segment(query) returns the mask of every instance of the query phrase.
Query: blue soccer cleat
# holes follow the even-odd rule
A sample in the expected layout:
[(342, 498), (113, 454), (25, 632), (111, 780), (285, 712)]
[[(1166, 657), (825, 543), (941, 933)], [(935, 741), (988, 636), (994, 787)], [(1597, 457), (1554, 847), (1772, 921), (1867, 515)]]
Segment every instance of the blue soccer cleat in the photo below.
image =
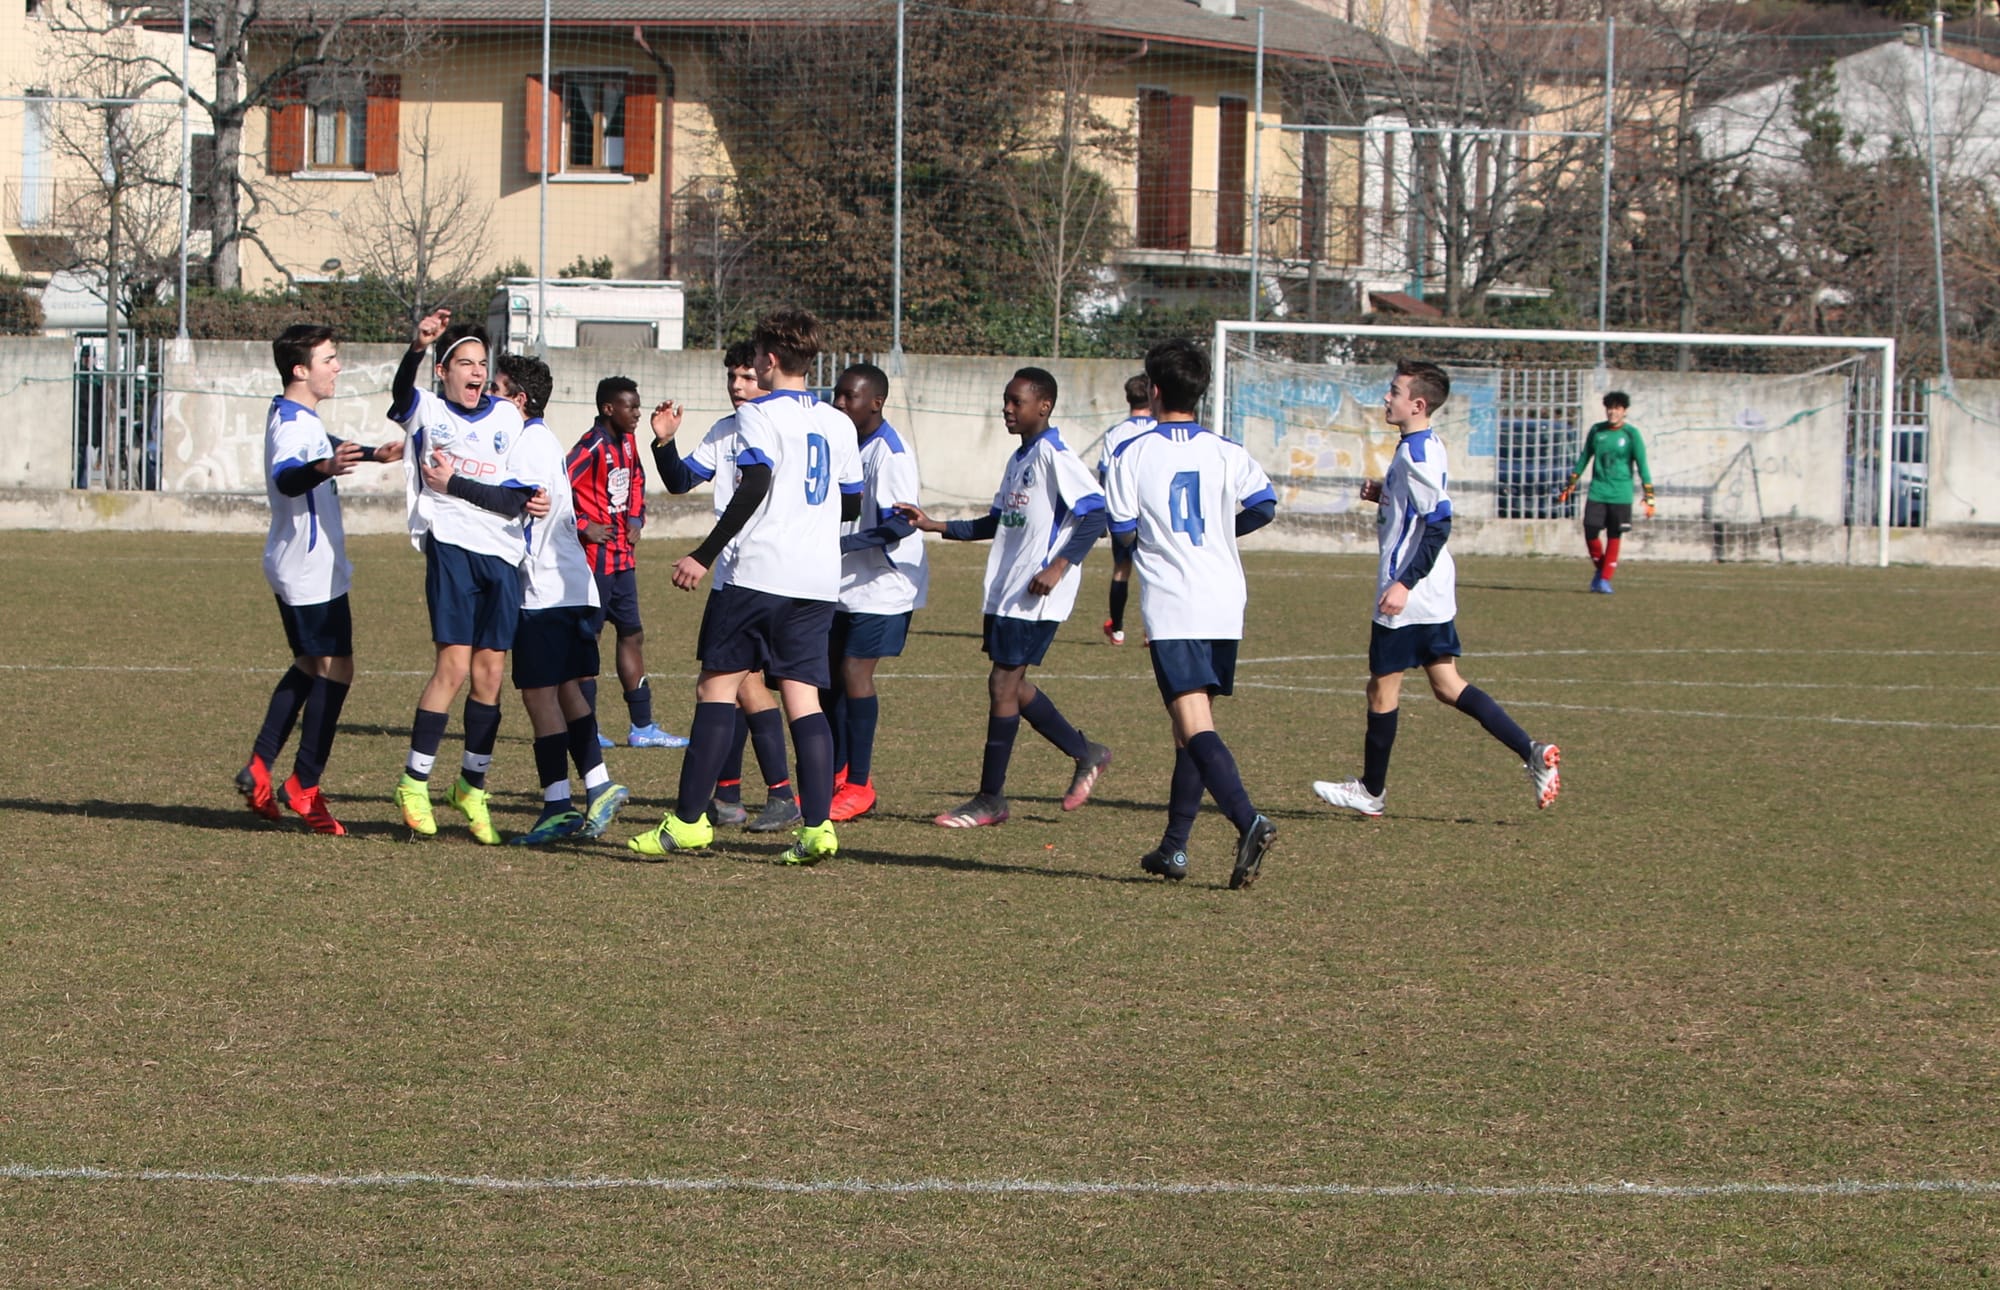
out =
[(628, 733), (628, 746), (635, 748), (657, 747), (666, 748), (686, 748), (690, 742), (688, 738), (662, 730), (657, 724), (650, 724), (643, 727), (633, 726)]

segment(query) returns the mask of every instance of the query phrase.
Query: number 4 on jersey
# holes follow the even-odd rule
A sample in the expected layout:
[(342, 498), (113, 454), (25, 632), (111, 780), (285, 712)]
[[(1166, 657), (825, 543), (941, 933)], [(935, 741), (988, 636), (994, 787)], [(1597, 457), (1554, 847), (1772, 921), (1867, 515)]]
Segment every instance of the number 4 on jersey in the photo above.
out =
[(1173, 531), (1186, 534), (1193, 545), (1202, 546), (1205, 526), (1201, 508), (1201, 478), (1198, 471), (1183, 471), (1174, 476), (1169, 489), (1168, 509)]

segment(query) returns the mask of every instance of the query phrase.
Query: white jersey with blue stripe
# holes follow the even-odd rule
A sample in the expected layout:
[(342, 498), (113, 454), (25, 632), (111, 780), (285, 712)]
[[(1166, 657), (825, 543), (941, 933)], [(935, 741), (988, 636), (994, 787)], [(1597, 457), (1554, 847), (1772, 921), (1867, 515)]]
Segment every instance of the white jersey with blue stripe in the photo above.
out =
[(1081, 580), (1081, 565), (1071, 565), (1047, 597), (1031, 593), (1029, 583), (1060, 551), (1074, 531), (1078, 517), (1104, 508), (1104, 495), (1088, 469), (1065, 444), (1058, 429), (1052, 426), (1011, 454), (991, 508), (1000, 523), (986, 565), (984, 613), (1034, 621), (1066, 621), (1073, 607)]
[(736, 410), (736, 469), (768, 464), (772, 472), (770, 492), (740, 532), (733, 584), (788, 598), (833, 602), (838, 599), (841, 577), (839, 541), (843, 495), (861, 493), (863, 480), (853, 424), (845, 416), (803, 390), (777, 390), (745, 403)]
[(267, 581), (280, 600), (289, 605), (323, 604), (348, 593), (352, 569), (346, 555), (337, 481), (329, 476), (301, 496), (289, 497), (279, 491), (275, 479), (288, 469), (332, 457), (334, 446), (315, 410), (281, 396), (273, 399), (268, 412), (264, 451), (264, 470), (271, 515), (262, 564)]
[(1140, 578), (1142, 612), (1149, 640), (1241, 640), (1247, 592), (1235, 531), (1238, 511), (1276, 499), (1269, 477), (1246, 449), (1193, 422), (1164, 422), (1126, 439), (1113, 458), (1106, 493), (1112, 532), (1136, 534), (1133, 559)]
[[(736, 489), (738, 478), (736, 455), (738, 444), (736, 416), (733, 412), (715, 423), (693, 453), (682, 459), (692, 474), (712, 484), (714, 513), (718, 518), (726, 508)], [(712, 586), (718, 589), (732, 582), (741, 538), (740, 534), (724, 546), (711, 572)]]
[[(1447, 519), (1453, 514), (1448, 492), (1448, 461), (1444, 444), (1429, 428), (1401, 436), (1382, 486), (1378, 515), (1379, 564), (1376, 591), (1377, 600), (1408, 570), (1418, 551), (1427, 523)], [(1376, 612), (1374, 622), (1390, 628), (1452, 621), (1456, 617), (1455, 566), (1448, 546), (1438, 554), (1432, 568), (1411, 591), (1403, 613), (1392, 617)]]
[(1121, 447), (1156, 424), (1155, 419), (1148, 414), (1135, 413), (1107, 429), (1101, 442), (1097, 473), (1101, 483), (1108, 481), (1111, 465)]
[(390, 417), (404, 427), (407, 438), (405, 454), (409, 533), (413, 544), (420, 549), (426, 533), (441, 542), (516, 563), (526, 554), (525, 516), (511, 520), (458, 498), (430, 490), (424, 483), (420, 465), (427, 455), (448, 461), (458, 473), (480, 484), (508, 487), (522, 487), (509, 458), (522, 436), (522, 418), (514, 403), (485, 394), (476, 409), (468, 410), (421, 388), (414, 392), (409, 408), (393, 408)]
[(523, 484), (548, 490), (551, 506), (547, 517), (526, 520), (525, 529), (526, 554), (521, 562), (524, 610), (537, 610), (568, 606), (599, 606), (600, 597), (589, 560), (577, 532), (573, 491), (568, 474), (564, 447), (543, 420), (539, 416), (526, 420), (521, 438), (510, 455), (510, 464)]
[[(915, 532), (888, 545), (843, 554), (838, 607), (845, 612), (890, 615), (904, 614), (926, 605), (928, 570), (922, 532)], [(863, 479), (861, 511), (856, 520), (842, 524), (842, 536), (872, 530), (893, 517), (896, 504), (919, 505), (919, 475), (914, 455), (894, 427), (885, 422), (859, 448)]]

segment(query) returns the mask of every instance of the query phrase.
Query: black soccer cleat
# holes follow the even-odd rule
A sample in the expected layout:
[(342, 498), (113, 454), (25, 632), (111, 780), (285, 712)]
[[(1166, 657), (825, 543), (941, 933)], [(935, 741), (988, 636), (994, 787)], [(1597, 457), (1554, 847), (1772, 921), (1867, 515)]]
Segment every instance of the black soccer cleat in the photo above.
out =
[(1232, 890), (1248, 888), (1258, 879), (1263, 857), (1273, 844), (1277, 835), (1277, 828), (1267, 817), (1258, 814), (1239, 839), (1236, 863), (1228, 885)]

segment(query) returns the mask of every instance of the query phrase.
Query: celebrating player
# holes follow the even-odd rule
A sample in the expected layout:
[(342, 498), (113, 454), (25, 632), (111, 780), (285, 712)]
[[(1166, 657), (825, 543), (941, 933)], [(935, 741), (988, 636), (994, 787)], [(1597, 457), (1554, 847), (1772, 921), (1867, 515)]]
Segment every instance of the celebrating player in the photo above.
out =
[[(787, 767), (784, 717), (760, 668), (745, 674), (737, 696), (738, 714), (711, 803), (712, 823), (744, 827), (751, 832), (775, 832), (795, 826), (801, 817)], [(690, 456), (681, 458), (674, 440), (684, 414), (681, 405), (671, 401), (660, 404), (652, 414), (654, 460), (663, 482), (672, 494), (681, 495), (703, 482), (713, 482), (714, 512), (718, 519), (724, 514), (737, 486), (737, 409), (761, 393), (754, 367), (755, 347), (748, 339), (733, 343), (724, 354), (727, 393), (733, 412), (717, 421)], [(746, 742), (753, 745), (767, 789), (766, 803), (753, 820), (741, 802), (741, 785)], [(731, 539), (716, 557), (711, 585), (716, 591), (732, 582), (740, 539)]]
[(1247, 593), (1236, 537), (1270, 523), (1277, 503), (1268, 477), (1246, 450), (1199, 425), (1194, 412), (1207, 389), (1211, 370), (1205, 352), (1188, 340), (1172, 340), (1153, 347), (1144, 360), (1155, 425), (1124, 440), (1113, 454), (1107, 490), (1111, 529), (1135, 537), (1134, 560), (1142, 574), (1142, 612), (1156, 681), (1169, 713), (1176, 753), (1166, 827), (1160, 845), (1141, 859), (1142, 870), (1178, 882), (1189, 872), (1187, 846), (1205, 787), (1239, 834), (1230, 888), (1246, 888), (1254, 882), (1278, 830), (1252, 805), (1235, 761), (1213, 724), (1212, 698), (1231, 693)]
[(854, 424), (864, 478), (860, 518), (843, 525), (841, 588), (831, 636), (833, 690), (823, 697), (832, 725), (838, 774), (830, 818), (842, 822), (871, 812), (878, 796), (872, 782), (872, 752), (880, 712), (874, 677), (880, 659), (902, 654), (914, 610), (925, 604), (929, 579), (922, 538), (894, 507), (920, 501), (916, 460), (896, 430), (882, 416), (889, 388), (887, 375), (871, 363), (849, 366), (837, 381), (833, 402)]
[[(342, 366), (331, 327), (297, 323), (273, 341), (273, 357), (284, 387), (268, 409), (264, 450), (264, 470), (271, 515), (263, 561), (264, 574), (276, 597), (293, 662), (274, 690), (249, 761), (236, 778), (250, 809), (270, 820), (282, 820), (277, 795), (317, 833), (340, 836), (346, 830), (328, 811), (318, 787), (335, 735), (339, 715), (354, 678), (350, 600), (351, 567), (346, 554), (337, 480), (362, 461), (393, 462), (402, 459), (402, 441), (371, 448), (330, 437), (318, 416), (318, 404), (333, 397)], [(270, 769), (303, 709), (304, 719), (292, 774), (274, 793)]]
[(1556, 744), (1533, 741), (1490, 695), (1462, 680), (1455, 664), (1462, 650), (1455, 626), (1455, 567), (1447, 547), (1453, 513), (1447, 490), (1447, 457), (1443, 443), (1431, 429), (1431, 419), (1450, 393), (1449, 379), (1440, 366), (1408, 359), (1399, 363), (1385, 398), (1385, 418), (1401, 435), (1385, 479), (1363, 483), (1360, 496), (1379, 505), (1377, 598), (1370, 639), (1364, 767), (1360, 780), (1314, 782), (1313, 791), (1327, 803), (1374, 817), (1383, 814), (1388, 767), (1395, 738), (1402, 673), (1423, 667), (1436, 699), (1470, 716), (1523, 760), (1538, 808), (1547, 808), (1558, 796), (1560, 752)]
[(1631, 398), (1623, 391), (1611, 391), (1603, 397), (1606, 419), (1591, 426), (1559, 499), (1567, 503), (1588, 462), (1593, 470), (1583, 518), (1587, 547), (1596, 570), (1588, 590), (1600, 594), (1612, 594), (1622, 535), (1630, 527), (1633, 496), (1632, 477), (1635, 469), (1641, 478), (1646, 516), (1651, 519), (1656, 513), (1655, 496), (1644, 445), (1638, 429), (1627, 422)]
[[(521, 439), (522, 419), (515, 405), (485, 392), (489, 352), (484, 328), (450, 322), (450, 310), (439, 308), (421, 319), (392, 384), (391, 418), (406, 428), (410, 535), (426, 559), (426, 597), (436, 651), (434, 670), (418, 701), (405, 768), (394, 796), (410, 829), (425, 837), (437, 832), (428, 782), (448, 720), (447, 709), (460, 688), (470, 683), (464, 711), (465, 745), (461, 773), (445, 800), (465, 816), (474, 839), (489, 846), (502, 840), (492, 824), (485, 782), (500, 726), (500, 697), (506, 654), (513, 642), (523, 604), (519, 564), (526, 549), (525, 522), (546, 514), (549, 498), (513, 476), (509, 455)], [(426, 352), (435, 345), (434, 374), (445, 390), (444, 397), (416, 388), (416, 378)]]
[(797, 756), (801, 827), (784, 859), (791, 864), (813, 864), (837, 853), (838, 839), (829, 817), (833, 786), (833, 746), (818, 692), (829, 686), (828, 639), (840, 580), (839, 525), (859, 514), (862, 477), (851, 423), (815, 399), (806, 388), (809, 365), (823, 346), (819, 321), (804, 310), (779, 309), (761, 319), (752, 334), (753, 366), (764, 395), (737, 408), (737, 486), (728, 506), (704, 542), (675, 566), (674, 583), (685, 591), (697, 587), (731, 539), (741, 537), (731, 582), (710, 593), (699, 635), (700, 674), (691, 743), (683, 763), (677, 805), (656, 829), (629, 841), (633, 851), (652, 856), (709, 846), (714, 834), (707, 812), (732, 735), (742, 683), (757, 668), (778, 681)]
[[(596, 621), (599, 633), (608, 618), (616, 634), (616, 666), (630, 721), (627, 742), (631, 747), (684, 747), (688, 741), (655, 725), (643, 654), (644, 635), (637, 592), (636, 537), (644, 522), (645, 472), (633, 437), (642, 413), (637, 384), (628, 377), (614, 376), (600, 380), (596, 390), (597, 418), (567, 454), (567, 471), (575, 503), (576, 526), (597, 585), (601, 607)], [(597, 682), (594, 674), (584, 688), (585, 697), (595, 708)], [(600, 734), (604, 747), (612, 742)]]
[[(522, 482), (547, 490), (551, 504), (547, 518), (528, 525), (523, 607), (514, 645), (513, 678), (532, 723), (536, 769), (543, 792), (542, 811), (529, 831), (510, 840), (516, 845), (539, 846), (568, 836), (600, 837), (630, 795), (626, 787), (612, 782), (599, 744), (596, 716), (581, 686), (598, 675), (598, 583), (578, 536), (568, 470), (561, 445), (542, 417), (554, 385), (547, 364), (523, 354), (505, 354), (497, 361), (493, 382), (495, 394), (515, 404), (525, 420), (522, 438), (509, 460)], [(567, 770), (572, 759), (586, 787), (586, 811), (577, 812)]]
[[(1128, 379), (1124, 387), (1129, 416), (1107, 429), (1101, 443), (1098, 473), (1100, 484), (1107, 484), (1112, 461), (1122, 445), (1156, 424), (1150, 408), (1151, 382), (1143, 372)], [(1125, 643), (1124, 618), (1128, 602), (1133, 561), (1133, 534), (1119, 532), (1114, 528), (1111, 534), (1113, 565), (1109, 594), (1109, 615), (1102, 628), (1107, 641), (1115, 646)]]
[(1059, 393), (1055, 377), (1043, 369), (1028, 366), (1017, 371), (1003, 392), (1002, 415), (1007, 429), (1023, 441), (1008, 461), (989, 514), (975, 521), (936, 522), (913, 504), (897, 507), (915, 528), (956, 541), (992, 540), (985, 575), (983, 646), (990, 659), (988, 728), (979, 790), (970, 800), (935, 817), (938, 826), (958, 828), (1003, 824), (1010, 816), (1004, 783), (1020, 721), (1024, 716), (1038, 733), (1075, 762), (1074, 774), (1061, 803), (1065, 811), (1082, 807), (1112, 760), (1111, 749), (1087, 739), (1026, 676), (1028, 667), (1041, 664), (1060, 624), (1072, 610), (1081, 578), (1081, 562), (1106, 526), (1103, 494), (1049, 421)]

